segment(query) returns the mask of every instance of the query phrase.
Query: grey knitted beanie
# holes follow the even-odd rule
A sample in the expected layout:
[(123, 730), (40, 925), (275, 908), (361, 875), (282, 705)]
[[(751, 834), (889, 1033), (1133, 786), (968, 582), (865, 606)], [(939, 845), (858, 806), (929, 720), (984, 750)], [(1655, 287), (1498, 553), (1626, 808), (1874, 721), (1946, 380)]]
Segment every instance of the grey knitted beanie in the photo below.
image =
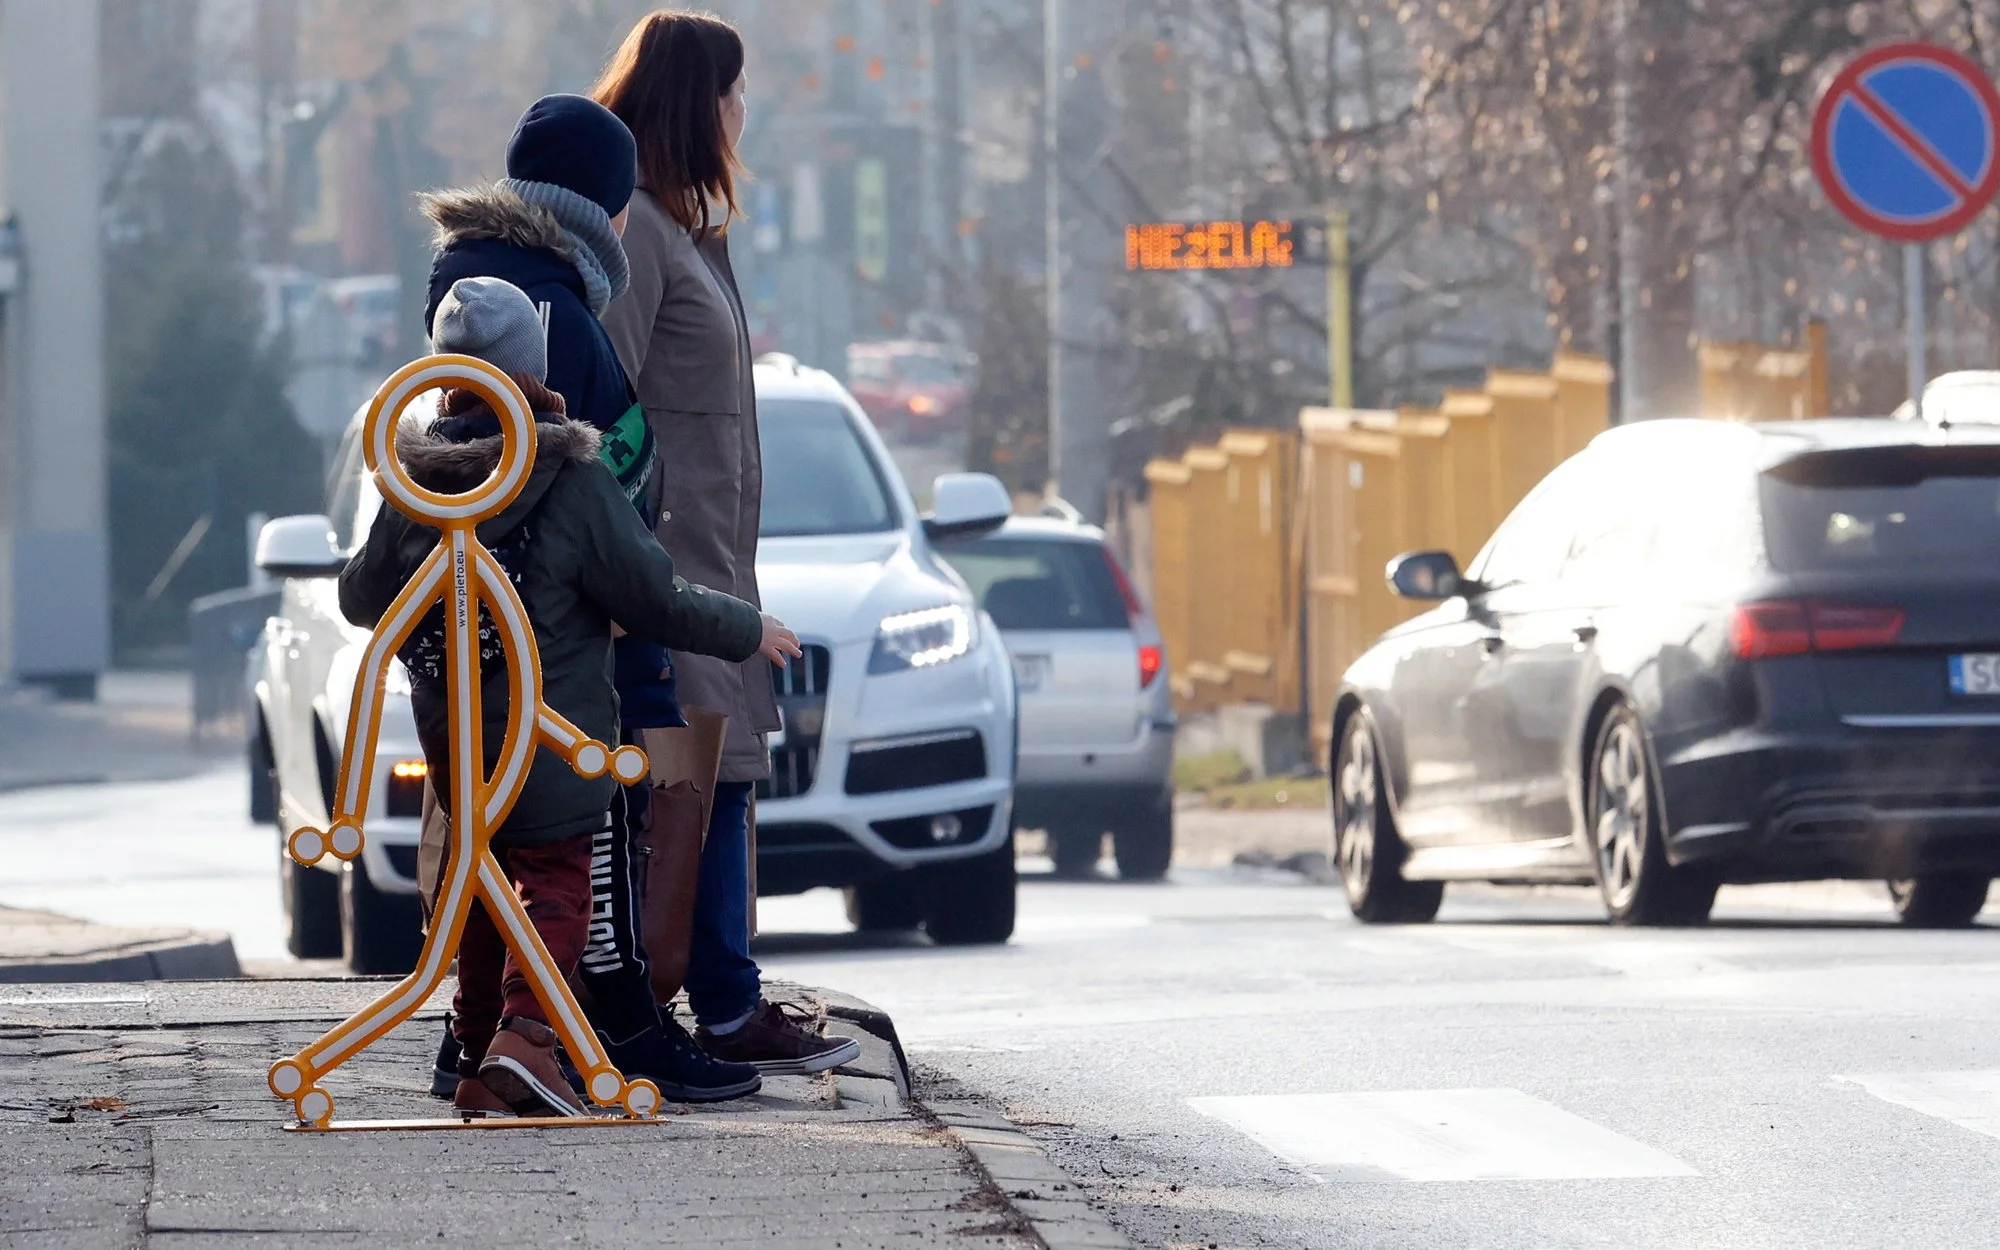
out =
[(432, 328), (432, 347), (435, 352), (468, 355), (490, 363), (508, 374), (523, 373), (545, 383), (548, 370), (546, 334), (539, 312), (523, 291), (506, 281), (488, 277), (472, 277), (456, 281), (438, 305)]

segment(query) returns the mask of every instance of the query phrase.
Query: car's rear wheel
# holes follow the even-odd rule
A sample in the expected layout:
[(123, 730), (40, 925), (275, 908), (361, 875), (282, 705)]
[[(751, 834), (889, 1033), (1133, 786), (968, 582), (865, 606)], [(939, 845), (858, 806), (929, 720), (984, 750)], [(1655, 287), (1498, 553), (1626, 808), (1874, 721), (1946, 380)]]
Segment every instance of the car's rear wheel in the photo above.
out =
[(1113, 832), (1113, 849), (1120, 877), (1128, 881), (1158, 881), (1166, 876), (1172, 861), (1174, 837), (1174, 813), (1171, 795), (1163, 794), (1158, 802), (1129, 818)]
[(339, 913), (344, 958), (353, 972), (365, 975), (405, 974), (414, 968), (424, 940), (418, 895), (388, 893), (376, 887), (361, 861), (346, 863), (340, 876)]
[(300, 865), (290, 855), (281, 836), (279, 843), (281, 897), (286, 925), (286, 948), (297, 959), (327, 959), (339, 957), (343, 953), (340, 879), (333, 874), (320, 868)]
[(1086, 831), (1069, 827), (1068, 829), (1052, 829), (1047, 832), (1048, 850), (1058, 877), (1069, 879), (1085, 879), (1093, 876), (1102, 854), (1103, 834), (1098, 830)]
[(1621, 703), (1606, 713), (1596, 737), (1589, 776), (1588, 825), (1595, 871), (1611, 922), (1622, 925), (1683, 925), (1704, 923), (1712, 909), (1719, 884), (1714, 876), (1689, 868), (1675, 868), (1667, 861), (1649, 751), (1641, 723), (1633, 709)]
[(1923, 928), (1961, 928), (1970, 926), (1985, 906), (1990, 884), (1990, 878), (1975, 875), (1939, 874), (1887, 881), (1887, 886), (1897, 914), (1905, 925)]
[(844, 891), (845, 909), (849, 922), (861, 932), (887, 932), (916, 930), (923, 921), (923, 911), (919, 880), (913, 872), (899, 872), (849, 888)]
[(1012, 935), (1016, 914), (1016, 879), (1014, 841), (1011, 830), (1005, 842), (998, 850), (967, 859), (949, 861), (922, 869), (924, 927), (934, 941), (944, 945), (1004, 944)]
[(1443, 882), (1406, 880), (1400, 875), (1405, 849), (1398, 835), (1381, 780), (1380, 756), (1372, 724), (1365, 710), (1352, 714), (1342, 733), (1335, 764), (1333, 806), (1335, 832), (1335, 856), (1352, 914), (1364, 923), (1424, 923), (1436, 918), (1444, 892)]

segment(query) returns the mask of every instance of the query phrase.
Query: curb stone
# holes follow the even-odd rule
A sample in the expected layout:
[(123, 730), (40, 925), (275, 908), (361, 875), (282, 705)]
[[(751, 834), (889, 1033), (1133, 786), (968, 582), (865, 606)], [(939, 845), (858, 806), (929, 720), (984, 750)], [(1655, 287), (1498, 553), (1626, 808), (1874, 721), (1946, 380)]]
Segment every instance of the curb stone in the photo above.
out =
[[(909, 1065), (893, 1020), (886, 1012), (858, 998), (834, 991), (814, 990), (813, 994), (827, 1018), (854, 1025), (868, 1036), (862, 1039), (864, 1052), (861, 1060), (845, 1069), (892, 1081), (900, 1098), (907, 1100), (910, 1094)], [(870, 1038), (886, 1045), (889, 1053), (885, 1056), (871, 1054)]]
[(1049, 1157), (1039, 1143), (989, 1107), (975, 1101), (942, 1099), (923, 1104), (964, 1148), (1011, 1209), (1020, 1215), (1047, 1250), (1135, 1250), (1134, 1244), (1088, 1203), (1086, 1194)]
[(832, 1086), (837, 1106), (898, 1112), (909, 1104), (910, 1082), (907, 1064), (890, 1015), (858, 998), (835, 991), (768, 982), (765, 992), (770, 999), (794, 1001), (817, 1011), (836, 1034), (853, 1036), (863, 1049), (859, 1058), (826, 1074)]
[(82, 955), (0, 959), (0, 984), (94, 983), (169, 980), (228, 980), (243, 976), (231, 937), (225, 934), (194, 934), (181, 938), (131, 945)]
[(932, 1117), (967, 1154), (1000, 1201), (1047, 1250), (1135, 1250), (1134, 1244), (1088, 1203), (1085, 1192), (1054, 1164), (1040, 1144), (992, 1109), (974, 1100), (913, 1100), (908, 1065), (891, 1016), (865, 1001), (837, 992), (813, 989), (796, 993), (816, 1003), (828, 1021), (848, 1025), (864, 1051), (859, 1059), (832, 1072), (838, 1106), (889, 1110), (907, 1107)]

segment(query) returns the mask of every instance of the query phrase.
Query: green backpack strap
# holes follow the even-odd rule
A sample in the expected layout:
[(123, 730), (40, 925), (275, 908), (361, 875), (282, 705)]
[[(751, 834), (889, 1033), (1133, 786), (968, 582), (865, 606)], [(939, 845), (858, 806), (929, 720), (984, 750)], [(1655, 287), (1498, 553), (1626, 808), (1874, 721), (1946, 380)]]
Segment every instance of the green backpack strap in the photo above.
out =
[(655, 458), (655, 440), (641, 404), (635, 402), (608, 431), (601, 432), (600, 458), (611, 470), (629, 499), (636, 504), (649, 481)]

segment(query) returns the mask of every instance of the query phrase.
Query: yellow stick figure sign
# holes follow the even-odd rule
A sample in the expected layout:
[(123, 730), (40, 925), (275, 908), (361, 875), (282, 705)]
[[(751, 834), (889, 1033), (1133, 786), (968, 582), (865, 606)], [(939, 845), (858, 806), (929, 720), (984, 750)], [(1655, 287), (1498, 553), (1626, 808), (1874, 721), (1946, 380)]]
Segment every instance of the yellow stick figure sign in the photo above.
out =
[[(330, 829), (299, 828), (289, 837), (288, 851), (299, 864), (314, 865), (328, 855), (350, 862), (360, 855), (386, 679), (396, 652), (434, 603), (445, 604), (452, 809), (451, 858), (416, 969), (374, 1003), (268, 1072), (271, 1091), (292, 1103), (302, 1128), (333, 1129), (333, 1100), (318, 1081), (408, 1020), (441, 984), (455, 955), (475, 897), (489, 912), (580, 1073), (593, 1103), (644, 1119), (659, 1109), (660, 1093), (650, 1080), (627, 1082), (613, 1066), (488, 846), (522, 790), (537, 745), (548, 745), (584, 777), (612, 776), (631, 785), (649, 773), (645, 754), (631, 746), (610, 750), (543, 705), (539, 656), (524, 606), (497, 559), (476, 539), (475, 526), (505, 509), (529, 479), (537, 452), (533, 415), (523, 393), (499, 370), (472, 357), (446, 355), (414, 361), (385, 382), (368, 407), (364, 456), (387, 503), (442, 532), (442, 540), (398, 596), (375, 631), (357, 677)], [(415, 484), (394, 451), (395, 432), (405, 404), (439, 386), (471, 389), (501, 418), (501, 462), (483, 483), (464, 494), (442, 495)], [(510, 697), (505, 734), (492, 775), (485, 774), (477, 611), (485, 607), (504, 641)]]

